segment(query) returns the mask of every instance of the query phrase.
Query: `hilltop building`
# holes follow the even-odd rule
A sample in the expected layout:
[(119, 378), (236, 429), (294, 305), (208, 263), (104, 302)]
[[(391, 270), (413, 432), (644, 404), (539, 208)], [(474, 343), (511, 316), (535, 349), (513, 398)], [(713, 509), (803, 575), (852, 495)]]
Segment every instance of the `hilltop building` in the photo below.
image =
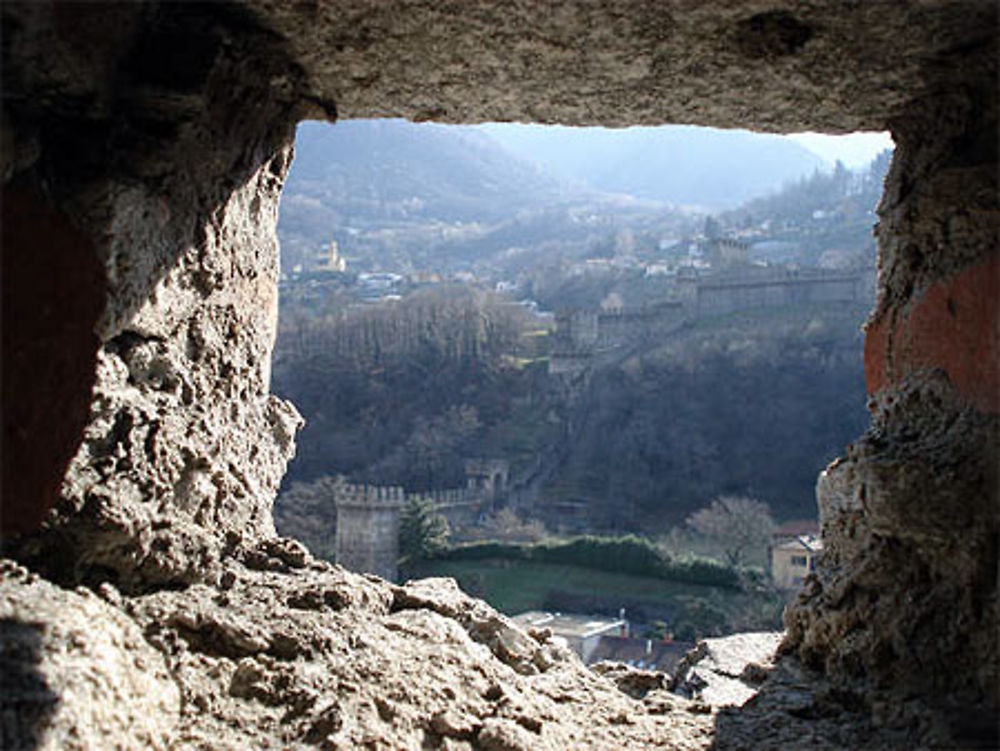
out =
[(716, 271), (737, 266), (744, 266), (749, 264), (749, 244), (732, 238), (715, 237), (708, 240), (707, 245), (707, 253), (712, 269)]
[(316, 271), (345, 272), (347, 267), (346, 259), (340, 255), (339, 248), (336, 241), (331, 241), (325, 253), (321, 253), (317, 258), (317, 262), (313, 269)]

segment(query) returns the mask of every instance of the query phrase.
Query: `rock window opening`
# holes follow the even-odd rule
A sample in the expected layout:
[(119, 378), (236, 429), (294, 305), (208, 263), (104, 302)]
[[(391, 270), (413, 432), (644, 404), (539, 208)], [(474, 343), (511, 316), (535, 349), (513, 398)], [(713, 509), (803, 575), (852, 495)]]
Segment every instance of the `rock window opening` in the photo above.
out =
[[(13, 747), (103, 748), (389, 746), (775, 748), (998, 748), (997, 596), (1000, 265), (997, 252), (998, 6), (984, 0), (928, 0), (918, 3), (783, 3), (779, 10), (734, 3), (467, 3), (405, 2), (58, 3), (3, 2), (3, 473), (0, 620), (4, 625), (3, 737)], [(702, 659), (761, 688), (754, 701), (726, 710), (693, 679), (673, 688), (620, 666), (602, 676), (584, 669), (541, 628), (533, 636), (439, 578), (398, 586), (311, 558), (299, 543), (275, 535), (272, 507), (301, 425), (293, 406), (270, 393), (269, 365), (278, 303), (278, 204), (299, 119), (376, 116), (447, 122), (501, 119), (612, 126), (669, 121), (778, 130), (891, 130), (896, 148), (878, 215), (878, 298), (864, 339), (869, 418), (815, 486), (825, 549), (797, 599), (785, 610), (781, 657), (740, 670), (710, 644)], [(393, 408), (361, 411), (362, 440), (342, 442), (360, 464), (370, 445), (389, 460), (394, 445), (410, 446), (418, 488), (485, 489), (505, 457), (510, 490), (526, 467), (503, 452), (461, 450), (449, 464), (437, 460), (444, 438), (476, 438), (513, 403), (538, 420), (492, 438), (530, 454), (536, 440), (565, 426), (563, 445), (577, 460), (546, 481), (558, 521), (598, 525), (612, 537), (530, 550), (588, 561), (646, 561), (646, 548), (619, 533), (675, 523), (645, 505), (659, 484), (648, 468), (691, 468), (669, 490), (740, 468), (777, 467), (716, 450), (721, 440), (782, 423), (765, 415), (705, 440), (690, 429), (703, 405), (698, 389), (759, 408), (770, 388), (789, 395), (811, 364), (758, 378), (752, 347), (738, 339), (716, 358), (740, 361), (739, 378), (711, 378), (692, 356), (674, 381), (649, 378), (662, 363), (649, 357), (629, 359), (609, 377), (576, 368), (566, 354), (591, 355), (637, 306), (628, 289), (587, 297), (590, 271), (665, 250), (629, 221), (652, 199), (632, 196), (582, 257), (579, 299), (560, 320), (533, 289), (524, 316), (553, 312), (552, 327), (498, 348), (498, 368), (478, 368), (502, 327), (488, 305), (516, 288), (450, 297), (447, 306), (411, 308), (391, 266), (366, 269), (365, 294), (416, 313), (402, 322), (472, 336), (427, 336), (425, 358), (405, 358), (433, 375), (443, 360), (469, 363), (496, 401), (480, 405), (463, 387), (442, 420), (406, 421), (407, 409), (436, 397), (408, 367), (395, 367), (386, 331), (407, 342), (406, 327), (378, 317), (349, 321), (337, 373), (301, 366), (311, 383), (355, 390), (381, 384)], [(598, 614), (593, 592), (615, 586), (617, 609), (599, 619), (567, 620), (583, 644), (594, 629), (616, 628), (626, 638), (643, 604), (666, 585), (631, 587), (598, 568), (505, 559), (488, 568), (464, 559), (469, 591), (526, 594), (560, 589), (545, 608)], [(468, 172), (447, 196), (406, 192), (378, 233), (359, 225), (366, 204), (387, 204), (371, 176), (336, 188), (355, 201), (346, 232), (320, 238), (327, 271), (352, 273), (360, 239), (380, 242), (379, 257), (393, 260), (413, 238), (419, 249), (461, 248), (491, 224), (472, 215), (446, 217), (420, 234), (405, 223), (468, 194)], [(732, 602), (687, 591), (669, 619), (648, 620), (648, 636), (615, 652), (623, 662), (645, 666), (678, 642), (713, 629)], [(402, 505), (413, 553), (435, 554), (448, 539), (426, 492), (411, 500), (348, 474), (360, 507)], [(477, 263), (523, 263), (534, 247), (519, 240), (539, 216), (538, 174), (518, 171), (518, 191), (529, 196)], [(567, 334), (561, 392), (549, 392), (547, 371), (521, 391), (506, 380), (548, 356), (560, 324)], [(703, 263), (740, 261), (730, 224), (716, 216), (691, 230), (716, 241), (700, 252)], [(767, 476), (715, 498), (722, 512), (757, 509), (742, 493), (777, 502)], [(543, 535), (509, 505), (487, 516), (497, 535)], [(589, 212), (562, 212), (552, 249), (572, 231), (593, 232)], [(433, 182), (392, 154), (389, 186)], [(782, 523), (792, 555), (809, 555), (810, 529)], [(727, 569), (681, 558), (671, 571), (725, 578)], [(799, 332), (825, 363), (822, 322)], [(826, 412), (788, 409), (819, 435)], [(607, 413), (652, 379), (639, 408)], [(306, 190), (289, 190), (301, 208), (325, 206)], [(624, 434), (627, 460), (608, 465)], [(315, 429), (322, 411), (299, 398)], [(289, 507), (278, 502), (278, 527), (287, 530)], [(650, 263), (650, 284), (673, 269)], [(299, 326), (299, 345), (313, 347), (309, 326)], [(590, 435), (591, 453), (569, 451)], [(821, 206), (813, 223), (834, 226)], [(581, 405), (560, 413), (557, 397)], [(757, 652), (769, 660), (776, 637)]]
[[(791, 138), (693, 128), (615, 131), (412, 124), (404, 121), (345, 121), (334, 126), (302, 123), (278, 221), (282, 250), (279, 329), (272, 369), (275, 392), (293, 401), (307, 419), (274, 512), (279, 533), (305, 540), (315, 554), (385, 576), (455, 574), (468, 589), (491, 600), (498, 586), (493, 572), (447, 563), (449, 547), (479, 552), (485, 544), (523, 546), (590, 535), (613, 541), (632, 534), (639, 553), (674, 561), (692, 555), (718, 561), (720, 582), (738, 567), (773, 568), (769, 548), (804, 532), (817, 537), (814, 478), (867, 424), (861, 362), (861, 327), (874, 301), (874, 212), (891, 155), (886, 135), (853, 135), (868, 152), (848, 166), (804, 148), (825, 141), (816, 135)], [(492, 599), (501, 608), (617, 611), (642, 599), (602, 590), (591, 582), (586, 590), (555, 587), (531, 598)], [(728, 630), (734, 609), (672, 609), (662, 602), (635, 611), (636, 622), (673, 621), (688, 638)], [(415, 514), (420, 525), (441, 516), (436, 538), (405, 542)], [(759, 627), (777, 628), (783, 594), (774, 594)], [(806, 568), (806, 557), (793, 556), (791, 567)]]

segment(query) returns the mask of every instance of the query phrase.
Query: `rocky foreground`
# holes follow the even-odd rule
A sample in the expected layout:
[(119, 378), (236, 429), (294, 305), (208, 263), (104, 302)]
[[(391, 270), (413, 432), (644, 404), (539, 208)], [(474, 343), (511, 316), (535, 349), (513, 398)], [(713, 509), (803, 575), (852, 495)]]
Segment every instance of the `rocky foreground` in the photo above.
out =
[(591, 671), (544, 630), (527, 633), (482, 601), (467, 597), (451, 579), (427, 579), (398, 586), (315, 559), (296, 541), (271, 540), (227, 563), (219, 587), (199, 585), (127, 597), (110, 585), (66, 590), (7, 560), (0, 569), (0, 671), (4, 676), (2, 735), (4, 749), (190, 748), (483, 749), (787, 748), (903, 747), (905, 736), (876, 735), (862, 708), (786, 659), (776, 668), (772, 660), (780, 634), (751, 634), (704, 641), (681, 665), (676, 678), (606, 663)]

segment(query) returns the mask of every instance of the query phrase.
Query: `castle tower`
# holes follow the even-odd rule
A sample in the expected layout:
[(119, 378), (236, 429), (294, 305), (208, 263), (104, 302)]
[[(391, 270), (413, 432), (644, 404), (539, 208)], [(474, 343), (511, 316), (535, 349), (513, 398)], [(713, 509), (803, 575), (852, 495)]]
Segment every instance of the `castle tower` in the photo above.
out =
[(508, 490), (509, 474), (509, 463), (502, 459), (470, 459), (465, 462), (465, 469), (468, 490), (480, 492), (484, 499), (493, 502), (505, 496)]
[(745, 266), (748, 262), (749, 245), (736, 239), (726, 238), (714, 238), (709, 241), (709, 253), (710, 261), (713, 272), (717, 272), (721, 270), (735, 266)]
[(336, 555), (337, 563), (352, 571), (375, 574), (387, 580), (393, 580), (397, 577), (398, 539), (401, 509), (405, 500), (403, 488), (394, 486), (374, 486), (339, 483), (335, 492), (335, 501), (337, 510)]

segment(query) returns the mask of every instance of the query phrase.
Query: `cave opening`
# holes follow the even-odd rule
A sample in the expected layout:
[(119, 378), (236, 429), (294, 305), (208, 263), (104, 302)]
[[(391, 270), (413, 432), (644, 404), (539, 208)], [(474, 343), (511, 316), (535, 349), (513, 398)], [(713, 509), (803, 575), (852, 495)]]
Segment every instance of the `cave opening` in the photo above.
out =
[[(426, 495), (449, 523), (450, 545), (489, 542), (528, 544), (593, 534), (611, 538), (639, 534), (669, 558), (699, 556), (771, 570), (772, 546), (808, 538), (806, 556), (778, 553), (780, 586), (793, 593), (814, 565), (819, 533), (813, 489), (816, 475), (868, 426), (861, 362), (862, 326), (874, 303), (874, 214), (891, 154), (888, 134), (786, 137), (692, 128), (603, 131), (522, 126), (441, 126), (392, 121), (348, 121), (334, 125), (300, 124), (294, 161), (284, 191), (278, 227), (282, 248), (280, 311), (271, 387), (302, 411), (306, 423), (274, 509), (278, 533), (304, 540), (315, 553), (359, 569), (396, 577), (396, 538), (404, 499)], [(737, 546), (697, 529), (694, 513), (718, 497), (764, 502), (725, 505), (756, 538)], [(690, 142), (672, 185), (657, 185), (658, 164), (634, 167), (638, 153), (654, 163), (684, 151), (684, 137)], [(338, 530), (337, 499), (352, 507), (365, 493), (394, 512), (342, 512), (351, 533)], [(590, 175), (601, 187), (562, 177), (588, 153), (608, 152)], [(616, 614), (621, 606), (592, 589), (591, 607)], [(412, 562), (407, 574), (452, 573)], [(633, 186), (614, 187), (630, 169), (641, 173)], [(726, 630), (725, 618), (715, 621), (693, 636)], [(826, 163), (799, 142), (834, 155)], [(757, 160), (735, 175), (731, 164), (752, 158)], [(466, 571), (462, 583), (487, 594)], [(772, 608), (768, 626), (779, 627), (778, 610)], [(632, 165), (607, 175), (610, 162)]]
[[(79, 313), (79, 361), (45, 382), (60, 399), (73, 379), (80, 390), (48, 410), (55, 423), (81, 418), (88, 369), (96, 371), (87, 418), (68, 472), (54, 476), (72, 442), (62, 440), (32, 482), (61, 490), (41, 529), (5, 544), (0, 615), (34, 627), (19, 675), (49, 675), (59, 701), (32, 682), (22, 699), (50, 704), (55, 731), (93, 746), (221, 745), (318, 743), (330, 736), (349, 748), (382, 737), (403, 748), (448, 734), (486, 746), (517, 738), (623, 747), (667, 737), (672, 723), (691, 722), (680, 746), (749, 722), (766, 699), (739, 712), (700, 715), (705, 706), (681, 702), (640, 712), (616, 690), (437, 582), (398, 587), (330, 567), (274, 533), (270, 507), (294, 444), (299, 416), (267, 387), (278, 273), (274, 223), (295, 122), (305, 117), (399, 116), (420, 120), (465, 121), (505, 117), (565, 123), (746, 122), (767, 130), (889, 128), (898, 144), (879, 218), (879, 295), (864, 348), (873, 424), (820, 479), (817, 495), (827, 550), (803, 596), (786, 613), (785, 665), (838, 683), (831, 691), (814, 682), (792, 712), (782, 707), (779, 747), (791, 747), (805, 735), (862, 748), (879, 728), (910, 747), (989, 745), (997, 701), (997, 393), (998, 347), (996, 5), (982, 2), (827, 5), (792, 3), (786, 11), (761, 11), (731, 4), (572, 3), (554, 12), (535, 4), (455, 5), (285, 4), (246, 0), (199, 12), (195, 64), (169, 73), (158, 67), (176, 59), (192, 14), (175, 4), (4, 3), (3, 200), (15, 185), (36, 185), (67, 222), (49, 250), (96, 256), (108, 283), (104, 292), (66, 298)], [(470, 721), (440, 710), (445, 682), (473, 709), (489, 708)], [(43, 401), (22, 372), (2, 398)], [(537, 711), (500, 701), (513, 684)], [(65, 270), (89, 290), (86, 263)], [(22, 253), (46, 237), (29, 225)], [(419, 687), (387, 700), (389, 685)], [(573, 687), (553, 699), (544, 684)], [(447, 647), (450, 660), (426, 659)]]

